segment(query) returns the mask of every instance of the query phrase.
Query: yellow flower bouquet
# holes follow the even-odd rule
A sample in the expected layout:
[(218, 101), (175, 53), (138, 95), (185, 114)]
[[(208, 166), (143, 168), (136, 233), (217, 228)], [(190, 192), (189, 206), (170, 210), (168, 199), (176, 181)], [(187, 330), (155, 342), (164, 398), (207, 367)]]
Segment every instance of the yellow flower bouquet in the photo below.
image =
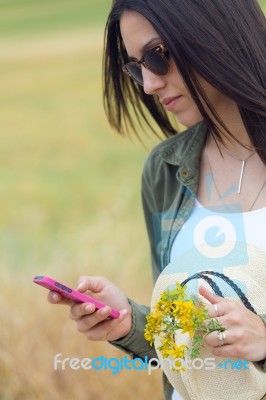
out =
[[(172, 290), (168, 289), (160, 295), (159, 299), (152, 311), (147, 316), (147, 323), (145, 327), (144, 336), (151, 346), (154, 344), (156, 335), (160, 338), (161, 345), (158, 347), (164, 359), (170, 356), (174, 359), (185, 359), (186, 355), (193, 359), (199, 356), (201, 348), (203, 345), (203, 340), (205, 336), (214, 331), (224, 331), (224, 329), (220, 324), (217, 319), (211, 319), (207, 310), (202, 302), (197, 297), (189, 297), (186, 293), (187, 287), (177, 283)], [(176, 343), (175, 335), (178, 330), (183, 334), (188, 334), (192, 340), (192, 344), (190, 348), (181, 343)]]

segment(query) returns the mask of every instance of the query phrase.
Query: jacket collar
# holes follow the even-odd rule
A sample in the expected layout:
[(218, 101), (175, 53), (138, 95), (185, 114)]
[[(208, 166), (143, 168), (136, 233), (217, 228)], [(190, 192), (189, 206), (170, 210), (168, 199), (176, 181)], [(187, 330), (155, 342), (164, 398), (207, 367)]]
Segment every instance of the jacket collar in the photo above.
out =
[(206, 125), (204, 121), (201, 122), (185, 131), (173, 137), (165, 142), (165, 146), (161, 150), (161, 155), (164, 161), (172, 165), (180, 165), (183, 163), (190, 164), (190, 161), (194, 161), (191, 158), (194, 152), (194, 148), (196, 147), (202, 148), (205, 142), (207, 135), (208, 130)]
[(196, 192), (198, 182), (200, 158), (202, 149), (204, 146), (208, 133), (208, 129), (204, 120), (191, 128), (177, 135), (165, 142), (165, 146), (161, 150), (161, 156), (167, 164), (178, 166), (176, 176), (179, 181), (186, 186), (193, 192)]

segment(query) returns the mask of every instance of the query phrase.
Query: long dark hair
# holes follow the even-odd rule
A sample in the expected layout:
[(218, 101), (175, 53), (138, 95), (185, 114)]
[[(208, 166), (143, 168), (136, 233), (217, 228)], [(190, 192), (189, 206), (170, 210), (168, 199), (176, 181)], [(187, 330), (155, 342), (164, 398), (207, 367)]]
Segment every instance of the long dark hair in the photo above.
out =
[(168, 49), (183, 78), (186, 85), (210, 130), (217, 138), (223, 140), (218, 125), (222, 126), (229, 135), (233, 137), (217, 114), (197, 79), (197, 73), (219, 91), (236, 102), (252, 144), (266, 165), (266, 20), (257, 0), (155, 0), (114, 0), (105, 29), (104, 80), (104, 103), (109, 123), (122, 134), (131, 129), (137, 134), (136, 121), (140, 124), (144, 121), (156, 133), (146, 110), (157, 123), (165, 136), (175, 135), (176, 131), (164, 109), (155, 96), (146, 95), (142, 88), (122, 74), (122, 65), (127, 62), (127, 55), (121, 35), (119, 21), (122, 14), (127, 10), (133, 10), (143, 15), (152, 25)]

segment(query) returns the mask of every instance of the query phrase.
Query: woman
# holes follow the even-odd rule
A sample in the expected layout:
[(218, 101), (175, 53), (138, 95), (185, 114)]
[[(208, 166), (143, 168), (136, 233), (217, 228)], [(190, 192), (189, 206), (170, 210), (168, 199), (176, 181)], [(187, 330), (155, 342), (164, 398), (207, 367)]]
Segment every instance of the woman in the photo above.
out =
[[(154, 119), (167, 139), (154, 149), (145, 163), (143, 174), (143, 205), (150, 242), (154, 281), (170, 266), (169, 276), (173, 272), (182, 279), (195, 273), (195, 265), (201, 258), (205, 264), (214, 259), (222, 273), (230, 266), (237, 271), (249, 264), (249, 247), (265, 256), (266, 248), (264, 229), (266, 218), (266, 22), (256, 0), (171, 0), (123, 0), (115, 0), (106, 25), (105, 62), (105, 107), (110, 122), (121, 134), (130, 127), (137, 131), (135, 121), (144, 120), (153, 131), (148, 114)], [(119, 320), (106, 319), (110, 312), (109, 306), (96, 312), (91, 304), (71, 305), (71, 318), (77, 322), (77, 328), (91, 340), (107, 340), (136, 357), (156, 357), (155, 349), (150, 347), (142, 336), (149, 308), (136, 304), (105, 278), (81, 277), (78, 289), (84, 293), (87, 289), (98, 299), (122, 311)], [(266, 358), (266, 321), (265, 296), (260, 300), (258, 316), (233, 299), (216, 297), (202, 285), (199, 294), (209, 302), (209, 311), (212, 318), (217, 318), (226, 331), (221, 338), (214, 331), (206, 337), (206, 345), (213, 356), (245, 360), (262, 369)], [(229, 234), (228, 244), (234, 240), (233, 257), (237, 262), (233, 264), (228, 251), (221, 255), (215, 253), (220, 243), (216, 234), (207, 247), (215, 252), (212, 257), (195, 247), (204, 245), (207, 235), (219, 226), (217, 219), (226, 215), (231, 227), (230, 216), (238, 215), (241, 220), (241, 230), (238, 225), (233, 232), (225, 229), (223, 235)], [(194, 219), (203, 210), (211, 211), (214, 218), (211, 226), (202, 226), (206, 235), (195, 243)], [(171, 380), (172, 385), (165, 384), (165, 399), (194, 398), (186, 387), (175, 386)], [(189, 128), (184, 132), (177, 135), (168, 114), (174, 115), (179, 123)], [(188, 264), (180, 262), (185, 259), (182, 250), (184, 243), (193, 254)], [(266, 286), (266, 269), (260, 270), (258, 279), (264, 293)], [(52, 303), (62, 302), (58, 294), (50, 292), (49, 299)], [(243, 391), (241, 399), (256, 399), (256, 393), (252, 398)], [(211, 398), (207, 389), (201, 400)], [(199, 263), (198, 270), (209, 269)]]

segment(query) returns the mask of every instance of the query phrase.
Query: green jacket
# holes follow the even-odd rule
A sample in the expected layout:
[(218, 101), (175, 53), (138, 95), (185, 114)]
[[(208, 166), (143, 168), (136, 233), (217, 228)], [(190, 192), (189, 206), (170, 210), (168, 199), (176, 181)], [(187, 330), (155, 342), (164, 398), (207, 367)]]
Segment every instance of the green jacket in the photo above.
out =
[[(176, 235), (192, 211), (197, 190), (200, 156), (208, 134), (207, 127), (203, 121), (184, 132), (162, 142), (153, 149), (144, 166), (142, 180), (142, 196), (145, 219), (150, 243), (153, 278), (155, 282), (162, 271), (169, 263), (171, 247)], [(133, 327), (127, 336), (119, 340), (110, 343), (122, 349), (134, 358), (139, 357), (144, 359), (145, 356), (158, 358), (155, 351), (144, 338), (143, 334), (146, 321), (146, 316), (150, 309), (145, 306), (137, 304), (131, 300)], [(166, 400), (170, 400), (173, 389), (164, 376), (164, 391)], [(264, 366), (266, 371), (266, 362)]]

